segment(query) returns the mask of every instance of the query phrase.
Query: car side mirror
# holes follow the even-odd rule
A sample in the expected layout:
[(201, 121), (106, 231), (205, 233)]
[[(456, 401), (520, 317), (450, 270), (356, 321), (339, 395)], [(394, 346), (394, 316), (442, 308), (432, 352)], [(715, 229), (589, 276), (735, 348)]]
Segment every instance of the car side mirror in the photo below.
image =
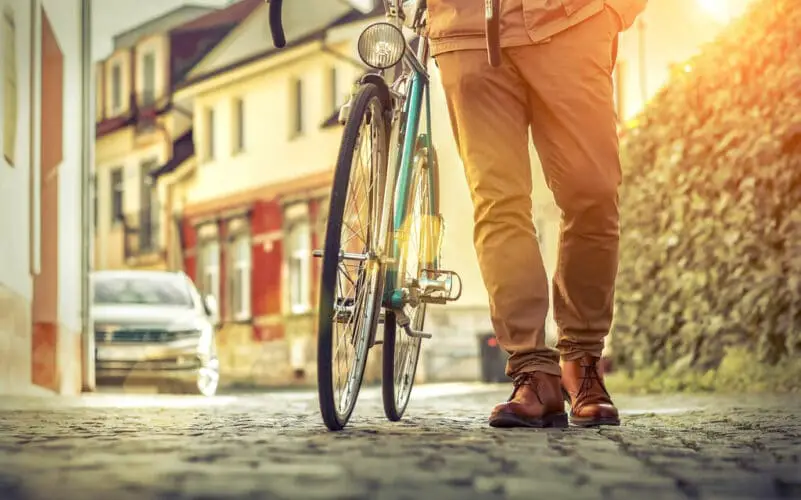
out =
[(203, 300), (204, 308), (206, 313), (213, 321), (215, 323), (217, 322), (219, 309), (218, 308), (218, 303), (216, 299), (213, 295), (206, 295)]

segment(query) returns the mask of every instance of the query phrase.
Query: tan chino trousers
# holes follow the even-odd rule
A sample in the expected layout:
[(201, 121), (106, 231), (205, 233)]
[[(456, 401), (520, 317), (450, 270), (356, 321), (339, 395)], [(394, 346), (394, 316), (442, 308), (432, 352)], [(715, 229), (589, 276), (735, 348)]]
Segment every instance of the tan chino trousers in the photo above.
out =
[[(455, 139), (464, 165), (474, 207), (474, 243), (482, 276), (489, 295), (492, 321), (500, 346), (510, 354), (506, 373), (511, 376), (535, 370), (560, 375), (559, 356), (572, 361), (588, 354), (599, 358), (612, 321), (619, 238), (618, 190), (621, 175), (612, 82), (613, 46), (618, 27), (615, 15), (607, 10), (541, 43), (504, 49), (504, 61), (500, 68), (490, 68), (485, 50), (466, 50), (443, 53), (437, 56)], [(554, 317), (558, 328), (558, 351), (545, 344), (545, 322), (549, 304), (548, 282), (533, 223), (531, 195), (532, 180), (528, 146), (529, 129), (543, 167), (545, 179), (562, 213), (558, 261), (553, 282)]]

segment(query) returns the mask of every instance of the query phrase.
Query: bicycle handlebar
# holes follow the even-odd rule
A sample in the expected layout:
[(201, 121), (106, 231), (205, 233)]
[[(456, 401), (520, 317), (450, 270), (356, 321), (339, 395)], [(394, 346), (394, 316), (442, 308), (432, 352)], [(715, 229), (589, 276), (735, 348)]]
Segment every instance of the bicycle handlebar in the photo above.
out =
[[(485, 4), (485, 18), (487, 46), (489, 62), (492, 67), (498, 67), (501, 62), (500, 31), (500, 0), (484, 0)], [(285, 35), (282, 20), (282, 6), (283, 0), (264, 0), (269, 2), (269, 23), (274, 46), (277, 48), (283, 48), (286, 44)]]
[(269, 2), (269, 23), (274, 46), (277, 48), (282, 48), (286, 45), (286, 41), (282, 21), (282, 4), (283, 0), (265, 0)]
[(485, 0), (485, 19), (487, 46), (489, 62), (492, 67), (496, 67), (500, 66), (501, 60), (500, 33), (500, 0)]

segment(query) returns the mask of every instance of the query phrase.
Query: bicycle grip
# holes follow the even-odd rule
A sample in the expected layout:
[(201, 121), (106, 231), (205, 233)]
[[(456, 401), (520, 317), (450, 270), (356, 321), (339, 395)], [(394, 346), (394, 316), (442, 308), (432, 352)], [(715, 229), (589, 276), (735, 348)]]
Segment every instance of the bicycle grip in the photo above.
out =
[(282, 0), (269, 0), (269, 24), (274, 46), (277, 48), (282, 48), (286, 45), (286, 41), (282, 21)]
[(485, 15), (486, 35), (489, 64), (493, 67), (499, 67), (501, 63), (500, 30), (500, 0), (485, 0)]

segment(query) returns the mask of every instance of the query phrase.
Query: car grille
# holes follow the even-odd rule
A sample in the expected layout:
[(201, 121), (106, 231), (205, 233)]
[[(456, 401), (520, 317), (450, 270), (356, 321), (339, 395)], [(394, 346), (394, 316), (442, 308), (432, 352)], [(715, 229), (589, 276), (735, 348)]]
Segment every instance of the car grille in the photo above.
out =
[(123, 370), (127, 371), (138, 370), (148, 371), (155, 370), (178, 370), (195, 369), (200, 367), (200, 361), (195, 357), (189, 358), (174, 358), (159, 360), (149, 360), (133, 362), (134, 361), (98, 361), (95, 367), (99, 370)]
[(197, 331), (169, 331), (161, 329), (122, 329), (113, 331), (97, 330), (95, 333), (95, 343), (165, 343), (192, 337), (200, 335)]

